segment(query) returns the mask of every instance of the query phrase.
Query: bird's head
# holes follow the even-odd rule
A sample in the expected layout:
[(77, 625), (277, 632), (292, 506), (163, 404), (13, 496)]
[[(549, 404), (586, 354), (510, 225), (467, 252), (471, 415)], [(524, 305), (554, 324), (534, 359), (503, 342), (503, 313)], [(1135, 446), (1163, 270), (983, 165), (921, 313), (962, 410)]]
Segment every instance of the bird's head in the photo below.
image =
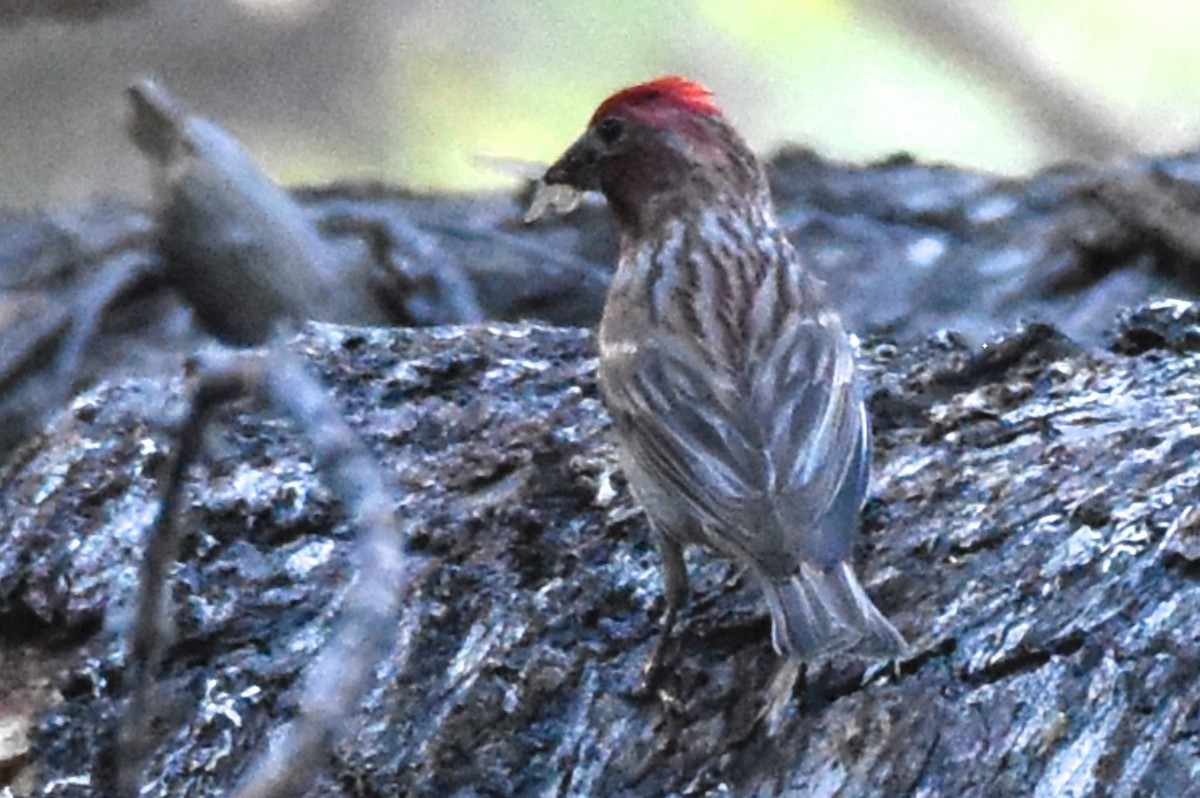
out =
[(599, 104), (585, 131), (547, 171), (543, 182), (602, 192), (625, 229), (635, 231), (645, 227), (654, 217), (682, 211), (686, 205), (707, 202), (724, 189), (753, 193), (761, 182), (761, 168), (736, 131), (727, 123), (706, 87), (674, 75), (620, 90)]

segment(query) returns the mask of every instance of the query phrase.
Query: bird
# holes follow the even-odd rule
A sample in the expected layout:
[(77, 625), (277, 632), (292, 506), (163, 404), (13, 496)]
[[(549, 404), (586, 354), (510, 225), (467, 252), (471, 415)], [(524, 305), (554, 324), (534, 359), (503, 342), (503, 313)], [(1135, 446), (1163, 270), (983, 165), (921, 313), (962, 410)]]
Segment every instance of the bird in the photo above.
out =
[(599, 323), (599, 387), (613, 426), (620, 463), (634, 498), (645, 511), (661, 561), (665, 604), (663, 636), (670, 635), (689, 593), (684, 547), (698, 543), (742, 565), (760, 587), (770, 614), (773, 647), (795, 670), (816, 657), (850, 651), (867, 657), (892, 658), (906, 651), (906, 641), (869, 598), (851, 565), (861, 510), (868, 486), (871, 452), (869, 420), (857, 379), (853, 343), (824, 291), (789, 240), (777, 216), (764, 167), (700, 82), (668, 75), (622, 89), (599, 104), (582, 134), (544, 173), (544, 187), (603, 194), (619, 229), (619, 257)]

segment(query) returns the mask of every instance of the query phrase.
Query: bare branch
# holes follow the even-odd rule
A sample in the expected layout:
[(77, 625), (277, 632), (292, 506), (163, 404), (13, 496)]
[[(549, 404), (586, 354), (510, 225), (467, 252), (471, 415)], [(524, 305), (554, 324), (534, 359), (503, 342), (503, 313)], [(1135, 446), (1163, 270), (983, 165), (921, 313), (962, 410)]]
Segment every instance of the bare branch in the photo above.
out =
[(296, 357), (278, 345), (264, 352), (224, 352), (207, 356), (163, 491), (163, 502), (143, 560), (137, 614), (129, 648), (132, 691), (120, 733), (121, 759), (120, 789), (123, 795), (135, 795), (145, 760), (154, 743), (150, 732), (153, 681), (161, 663), (168, 636), (167, 571), (180, 550), (180, 498), (186, 469), (200, 451), (203, 431), (217, 406), (249, 392), (264, 392), (275, 406), (299, 422), (310, 441), (320, 470), (362, 534), (353, 556), (359, 573), (344, 597), (339, 622), (328, 644), (303, 677), (300, 717), (288, 725), (284, 734), (248, 771), (238, 797), (299, 796), (311, 783), (339, 733), (344, 731), (373, 681), (374, 667), (394, 642), (395, 621), (415, 567), (403, 550), (404, 536), (396, 526), (391, 495), (372, 455), (342, 418), (323, 386), (310, 376)]
[(130, 138), (155, 166), (156, 205), (167, 280), (183, 294), (208, 330), (229, 343), (258, 346), (266, 341), (277, 324), (312, 319), (370, 324), (389, 321), (375, 301), (370, 286), (371, 273), (365, 262), (339, 258), (296, 202), (262, 172), (231, 135), (207, 119), (190, 114), (157, 84), (146, 79), (129, 89), (132, 113), (129, 125)]
[(266, 384), (273, 402), (305, 425), (323, 474), (363, 533), (354, 555), (359, 570), (343, 601), (339, 625), (317, 659), (306, 672), (302, 689), (300, 717), (288, 726), (285, 735), (253, 764), (235, 794), (236, 798), (270, 798), (301, 795), (315, 777), (336, 737), (344, 732), (374, 680), (374, 667), (394, 643), (396, 620), (417, 567), (403, 551), (405, 536), (395, 522), (392, 499), (373, 456), (345, 423), (318, 383), (308, 377), (295, 357), (279, 348)]
[(139, 589), (135, 618), (128, 645), (129, 697), (119, 733), (119, 789), (122, 796), (135, 796), (147, 755), (154, 745), (151, 728), (153, 687), (169, 638), (173, 635), (168, 615), (169, 604), (167, 572), (178, 556), (181, 534), (179, 523), (181, 496), (186, 469), (202, 450), (203, 432), (215, 410), (223, 404), (248, 392), (263, 380), (263, 355), (247, 353), (237, 359), (211, 364), (205, 368), (194, 392), (189, 413), (180, 430), (174, 455), (164, 482), (158, 515), (148, 537), (139, 575)]
[(1120, 127), (1096, 98), (1044, 65), (1022, 41), (1019, 33), (998, 4), (983, 5), (966, 0), (857, 0), (860, 6), (894, 23), (913, 36), (931, 46), (997, 90), (1007, 94), (1048, 139), (1069, 155), (1104, 160), (1137, 151), (1139, 143), (1135, 134)]

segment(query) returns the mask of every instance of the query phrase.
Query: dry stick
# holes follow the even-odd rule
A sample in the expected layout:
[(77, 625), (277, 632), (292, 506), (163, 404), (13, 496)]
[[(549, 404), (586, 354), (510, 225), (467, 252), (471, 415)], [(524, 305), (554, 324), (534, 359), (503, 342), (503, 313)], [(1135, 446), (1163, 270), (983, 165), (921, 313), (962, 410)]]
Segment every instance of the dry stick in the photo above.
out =
[[(483, 321), (486, 315), (480, 306), (474, 284), (461, 268), (451, 263), (431, 245), (423, 234), (399, 221), (379, 217), (346, 214), (326, 217), (318, 226), (325, 235), (355, 236), (365, 244), (379, 271), (372, 283), (382, 305), (394, 304), (405, 309), (399, 318), (416, 326), (432, 324), (469, 324)], [(446, 297), (441, 315), (424, 315), (409, 313), (407, 306), (410, 278), (392, 255), (402, 244), (407, 246), (430, 264), (439, 275), (441, 287)]]
[[(1109, 207), (1119, 218), (1150, 236), (1157, 238), (1193, 263), (1200, 262), (1200, 232), (1197, 228), (1198, 209), (1194, 197), (1186, 194), (1187, 184), (1177, 185), (1170, 176), (1162, 172), (1136, 172), (1128, 168), (1112, 174), (1099, 176), (1092, 190), (1099, 201)], [(1196, 281), (1187, 272), (1191, 264), (1175, 267), (1176, 278), (1185, 283)]]
[[(1141, 144), (1136, 133), (1122, 128), (1095, 97), (1040, 62), (998, 4), (985, 5), (973, 0), (856, 0), (860, 5), (887, 18), (1010, 96), (1046, 136), (1059, 144), (1069, 155), (1087, 157), (1101, 164), (1137, 152)], [(1196, 231), (1197, 209), (1177, 192), (1166, 174), (1147, 174), (1129, 166), (1119, 166), (1112, 173), (1097, 173), (1094, 192), (1098, 199), (1113, 209), (1123, 221), (1158, 238), (1190, 260), (1200, 260), (1200, 235)]]
[(15, 343), (9, 342), (0, 354), (0, 401), (23, 382), (49, 368), (53, 368), (61, 395), (55, 395), (42, 400), (47, 407), (56, 407), (69, 392), (83, 351), (95, 337), (99, 323), (113, 301), (143, 280), (152, 279), (155, 266), (144, 262), (130, 263), (119, 260), (104, 267), (76, 292), (70, 303), (57, 305), (31, 322), (24, 337)]
[(177, 559), (181, 534), (179, 526), (180, 506), (184, 473), (202, 449), (202, 434), (214, 411), (221, 405), (246, 393), (253, 384), (262, 380), (263, 368), (262, 357), (248, 353), (239, 361), (205, 369), (193, 395), (189, 413), (179, 433), (176, 448), (164, 486), (159, 512), (149, 535), (139, 574), (139, 590), (134, 624), (129, 645), (130, 697), (124, 712), (118, 738), (118, 787), (120, 796), (138, 795), (138, 786), (147, 756), (154, 743), (151, 732), (153, 687), (171, 631), (167, 611), (169, 604), (167, 574), (172, 563)]
[(375, 272), (363, 257), (349, 257), (328, 242), (313, 225), (307, 211), (263, 172), (233, 136), (210, 120), (187, 111), (159, 85), (144, 80), (129, 89), (131, 112), (128, 131), (136, 146), (154, 166), (156, 223), (166, 280), (184, 297), (205, 329), (228, 343), (250, 346), (266, 344), (279, 321), (312, 319), (351, 324), (385, 324), (391, 320), (376, 300), (372, 287)]
[[(996, 3), (985, 7), (969, 0), (856, 0), (861, 5), (889, 19), (1009, 95), (1046, 134), (1070, 154), (1104, 162), (1137, 152), (1141, 143), (1135, 133), (1121, 128), (1098, 100), (1040, 63)], [(1127, 166), (1119, 166), (1113, 172), (1096, 174), (1094, 194), (1125, 221), (1156, 236), (1192, 260), (1200, 260), (1200, 235), (1196, 230), (1197, 209), (1176, 193), (1166, 174), (1148, 174)]]
[(398, 615), (417, 567), (404, 550), (404, 534), (397, 526), (391, 494), (371, 453), (343, 420), (324, 389), (304, 371), (297, 357), (277, 346), (266, 385), (273, 401), (303, 424), (311, 439), (317, 463), (334, 494), (340, 497), (362, 534), (353, 554), (359, 572), (343, 598), (340, 618), (332, 637), (304, 675), (299, 717), (289, 725), (283, 738), (253, 764), (235, 793), (235, 798), (266, 798), (301, 795), (314, 780), (338, 732), (342, 730), (374, 682), (374, 669), (394, 643)]
[(28, 325), (19, 328), (20, 339), (13, 341), (14, 335), (7, 334), (4, 347), (0, 352), (0, 402), (4, 401), (9, 393), (15, 392), (29, 376), (36, 375), (48, 362), (55, 363), (63, 341), (71, 329), (72, 321), (69, 307), (50, 307), (47, 312), (29, 320)]
[(1136, 151), (1139, 143), (1136, 135), (1121, 128), (1099, 102), (1078, 86), (1058, 75), (1038, 61), (996, 4), (981, 5), (967, 0), (855, 0), (859, 5), (887, 18), (1012, 98), (1047, 137), (1062, 146), (1070, 155), (1090, 157), (1100, 162)]
[[(75, 305), (71, 330), (61, 347), (56, 367), (58, 383), (64, 395), (68, 394), (87, 345), (96, 337), (100, 322), (113, 301), (142, 282), (154, 278), (156, 264), (144, 259), (133, 262), (119, 260), (105, 267), (84, 289)], [(58, 404), (62, 398), (55, 396), (54, 404)]]
[(382, 476), (369, 451), (346, 425), (324, 389), (283, 345), (278, 329), (306, 317), (372, 322), (378, 308), (362, 294), (366, 274), (340, 270), (331, 250), (293, 200), (260, 171), (232, 137), (215, 124), (187, 112), (159, 86), (146, 80), (131, 88), (130, 134), (138, 147), (156, 167), (157, 224), (166, 280), (182, 293), (207, 329), (230, 344), (267, 344), (267, 351), (222, 353), (208, 357), (181, 437), (142, 569), (137, 616), (130, 646), (133, 691), (120, 732), (122, 792), (132, 796), (153, 742), (149, 734), (151, 689), (166, 647), (166, 573), (179, 552), (179, 507), (183, 474), (200, 448), (200, 436), (216, 406), (249, 391), (267, 395), (276, 407), (294, 417), (310, 439), (318, 468), (363, 534), (355, 548), (357, 575), (344, 596), (341, 616), (328, 644), (303, 676), (299, 715), (276, 744), (250, 768), (239, 796), (299, 796), (313, 781), (336, 735), (371, 685), (375, 664), (394, 642), (397, 614), (412, 572)]
[(359, 571), (344, 597), (339, 621), (329, 642), (304, 674), (299, 714), (276, 743), (251, 765), (235, 795), (239, 798), (267, 798), (302, 795), (317, 776), (336, 738), (373, 683), (374, 667), (393, 645), (398, 613), (414, 571), (413, 561), (403, 552), (404, 534), (397, 528), (389, 490), (371, 453), (343, 420), (321, 385), (307, 373), (295, 355), (276, 344), (268, 353), (223, 352), (208, 358), (166, 487), (162, 509), (144, 562), (137, 620), (131, 652), (135, 675), (134, 689), (122, 731), (122, 793), (132, 795), (149, 745), (147, 709), (152, 678), (161, 661), (164, 643), (165, 576), (179, 548), (178, 509), (183, 473), (200, 448), (200, 435), (215, 407), (252, 389), (264, 391), (278, 408), (295, 418), (309, 437), (319, 469), (362, 533), (353, 555)]

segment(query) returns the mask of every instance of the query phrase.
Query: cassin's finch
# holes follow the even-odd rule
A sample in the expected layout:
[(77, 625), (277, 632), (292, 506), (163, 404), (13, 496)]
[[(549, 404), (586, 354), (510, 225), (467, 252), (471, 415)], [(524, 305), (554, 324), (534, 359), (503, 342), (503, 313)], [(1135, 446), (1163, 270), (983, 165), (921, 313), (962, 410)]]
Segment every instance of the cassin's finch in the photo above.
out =
[[(662, 558), (669, 632), (688, 590), (682, 545), (702, 543), (746, 566), (760, 584), (771, 612), (774, 648), (795, 664), (823, 653), (852, 648), (871, 656), (890, 657), (905, 650), (905, 641), (868, 598), (849, 564), (870, 468), (869, 424), (856, 382), (852, 347), (837, 315), (824, 301), (820, 283), (810, 275), (778, 222), (763, 167), (701, 85), (676, 77), (666, 77), (620, 91), (600, 104), (584, 133), (544, 175), (545, 185), (603, 192), (620, 226), (620, 259), (600, 323), (600, 384), (620, 443), (621, 461), (634, 495), (647, 511)], [(571, 197), (554, 196), (549, 204), (565, 204)]]

